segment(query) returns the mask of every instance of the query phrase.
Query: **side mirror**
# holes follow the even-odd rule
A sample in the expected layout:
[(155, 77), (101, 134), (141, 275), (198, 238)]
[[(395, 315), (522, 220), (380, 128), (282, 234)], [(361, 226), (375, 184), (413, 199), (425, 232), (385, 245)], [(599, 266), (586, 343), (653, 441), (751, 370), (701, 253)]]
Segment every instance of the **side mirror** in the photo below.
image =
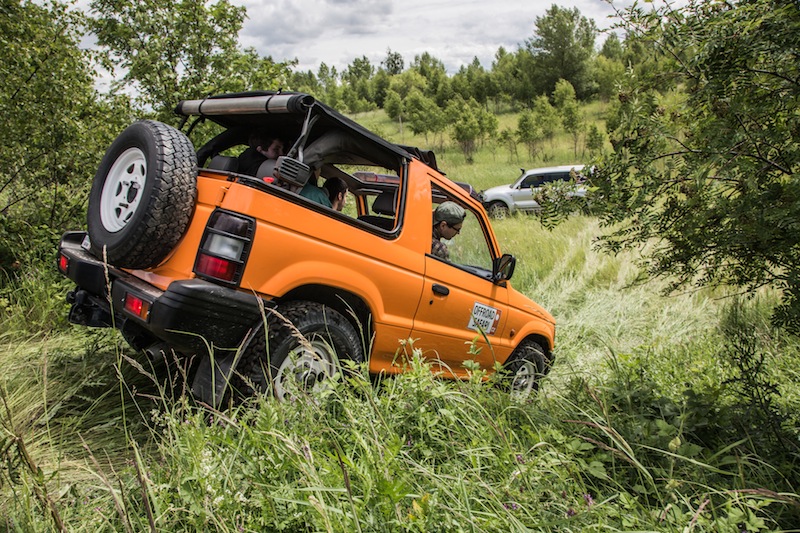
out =
[(498, 283), (505, 280), (510, 280), (515, 269), (516, 263), (516, 258), (510, 254), (504, 254), (500, 257), (493, 260), (493, 269), (492, 278), (493, 282)]

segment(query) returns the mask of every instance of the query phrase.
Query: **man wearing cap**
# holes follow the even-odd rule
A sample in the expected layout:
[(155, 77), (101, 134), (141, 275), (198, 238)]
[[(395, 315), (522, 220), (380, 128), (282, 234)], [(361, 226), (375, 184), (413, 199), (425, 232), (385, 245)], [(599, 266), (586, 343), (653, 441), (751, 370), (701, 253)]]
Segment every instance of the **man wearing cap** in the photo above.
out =
[(433, 218), (432, 255), (449, 262), (449, 252), (446, 244), (441, 241), (441, 239), (453, 239), (461, 230), (466, 213), (464, 209), (453, 201), (445, 201), (434, 210)]

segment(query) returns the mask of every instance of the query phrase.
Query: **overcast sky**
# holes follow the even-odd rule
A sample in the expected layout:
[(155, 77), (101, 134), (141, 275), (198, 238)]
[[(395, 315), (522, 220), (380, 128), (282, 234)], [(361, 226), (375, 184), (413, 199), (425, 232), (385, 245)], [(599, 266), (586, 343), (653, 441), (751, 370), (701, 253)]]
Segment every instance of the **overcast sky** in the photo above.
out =
[[(321, 62), (334, 67), (340, 72), (356, 58), (366, 56), (376, 68), (387, 57), (387, 49), (400, 53), (407, 68), (416, 56), (426, 51), (443, 62), (450, 75), (477, 57), (485, 68), (490, 68), (496, 51), (501, 46), (512, 52), (532, 36), (536, 17), (541, 16), (554, 4), (567, 8), (577, 7), (583, 16), (593, 19), (600, 30), (610, 27), (614, 20), (609, 18), (615, 11), (606, 0), (564, 0), (541, 2), (534, 0), (230, 0), (234, 4), (246, 7), (248, 17), (240, 34), (241, 45), (254, 48), (263, 56), (270, 56), (276, 61), (298, 59), (298, 70), (312, 70), (315, 74)], [(597, 41), (598, 47), (606, 38), (601, 34)]]

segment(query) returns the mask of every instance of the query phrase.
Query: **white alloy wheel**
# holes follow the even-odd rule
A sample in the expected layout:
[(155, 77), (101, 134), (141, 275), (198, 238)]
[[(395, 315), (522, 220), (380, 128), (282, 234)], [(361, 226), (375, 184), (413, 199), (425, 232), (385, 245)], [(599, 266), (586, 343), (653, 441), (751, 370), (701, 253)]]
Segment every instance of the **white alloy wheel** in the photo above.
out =
[(138, 208), (142, 200), (147, 173), (147, 161), (144, 153), (139, 148), (133, 147), (128, 149), (119, 156), (110, 169), (103, 187), (100, 200), (100, 216), (102, 224), (105, 230), (111, 233), (116, 233), (125, 227)]
[(320, 336), (315, 335), (308, 341), (304, 341), (287, 355), (280, 367), (274, 380), (275, 396), (281, 400), (290, 399), (296, 391), (317, 392), (326, 386), (325, 382), (333, 376), (337, 369), (338, 358), (329, 342)]
[(519, 365), (512, 378), (509, 392), (512, 398), (519, 400), (527, 398), (535, 389), (539, 372), (535, 363), (527, 360), (519, 361)]

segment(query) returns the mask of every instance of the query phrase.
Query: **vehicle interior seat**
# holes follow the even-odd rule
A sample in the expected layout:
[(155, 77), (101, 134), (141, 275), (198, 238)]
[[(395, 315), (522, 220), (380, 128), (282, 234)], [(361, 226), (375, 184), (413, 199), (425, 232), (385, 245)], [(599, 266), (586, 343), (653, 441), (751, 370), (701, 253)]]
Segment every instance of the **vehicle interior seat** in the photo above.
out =
[(238, 171), (238, 157), (219, 155), (214, 155), (207, 166), (208, 169), (221, 170), (221, 171), (234, 172)]
[(367, 215), (361, 215), (357, 219), (386, 230), (390, 230), (394, 228), (395, 220), (395, 214), (396, 191), (391, 190), (381, 192), (376, 198), (372, 205), (372, 212), (375, 214)]

